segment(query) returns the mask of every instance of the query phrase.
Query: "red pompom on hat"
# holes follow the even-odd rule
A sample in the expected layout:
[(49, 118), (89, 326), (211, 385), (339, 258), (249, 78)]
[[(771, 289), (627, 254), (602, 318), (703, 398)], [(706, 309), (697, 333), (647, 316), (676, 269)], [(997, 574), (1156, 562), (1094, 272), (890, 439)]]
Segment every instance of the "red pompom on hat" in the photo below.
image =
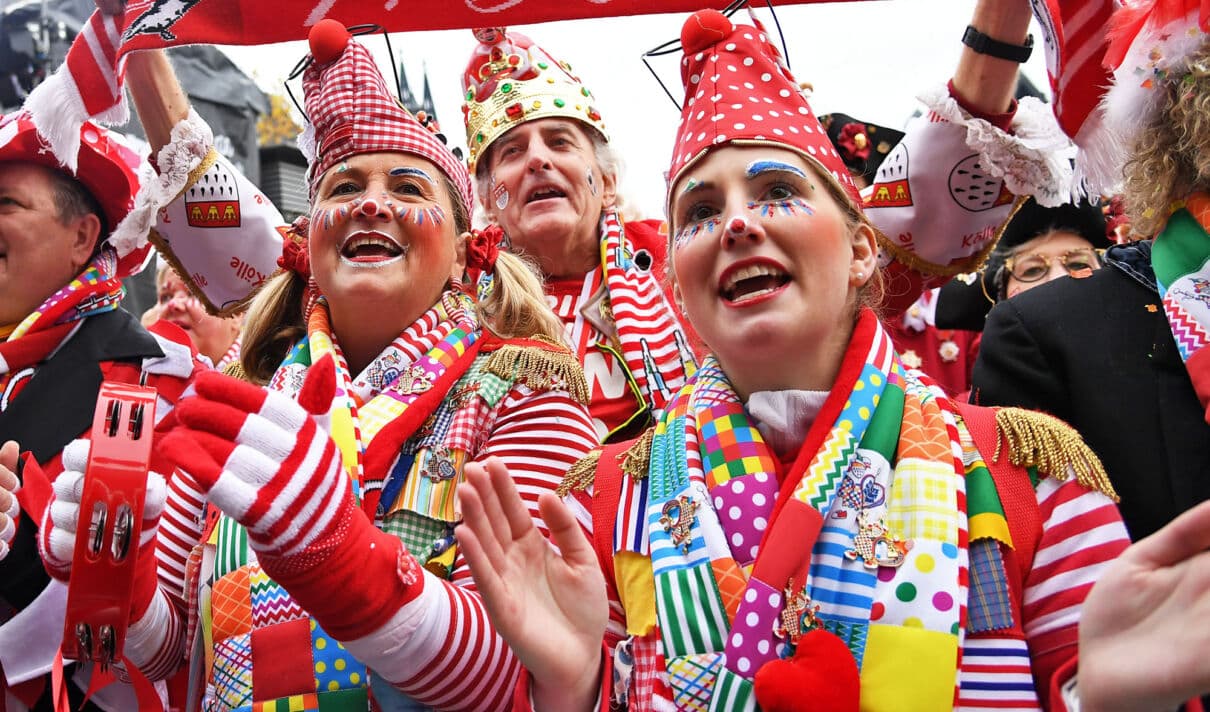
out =
[(30, 116), (23, 111), (0, 117), (0, 161), (23, 161), (39, 164), (66, 174), (78, 181), (96, 200), (102, 211), (106, 225), (100, 239), (109, 239), (118, 253), (117, 277), (126, 277), (139, 272), (147, 261), (152, 248), (143, 235), (124, 238), (114, 232), (133, 208), (140, 185), (137, 168), (143, 161), (136, 152), (121, 141), (118, 135), (90, 122), (84, 122), (80, 129), (80, 143), (74, 172), (49, 149), (47, 143), (38, 133)]
[(681, 41), (685, 54), (680, 65), (686, 96), (668, 175), (670, 187), (712, 148), (729, 144), (778, 146), (798, 152), (832, 178), (858, 208), (861, 204), (858, 193), (844, 164), (796, 83), (760, 23), (753, 17), (754, 25), (736, 25), (716, 10), (702, 10), (689, 17), (682, 28)]
[[(469, 215), (472, 208), (471, 180), (465, 166), (435, 134), (404, 109), (389, 91), (383, 78), (367, 49), (353, 38), (342, 24), (333, 20), (324, 20), (312, 27), (309, 38), (313, 61), (303, 74), (304, 105), (314, 136), (313, 154), (309, 156), (309, 188), (312, 199), (320, 179), (328, 169), (353, 155), (380, 152), (401, 152), (416, 155), (431, 162), (452, 180)], [(300, 143), (306, 149), (306, 136)]]

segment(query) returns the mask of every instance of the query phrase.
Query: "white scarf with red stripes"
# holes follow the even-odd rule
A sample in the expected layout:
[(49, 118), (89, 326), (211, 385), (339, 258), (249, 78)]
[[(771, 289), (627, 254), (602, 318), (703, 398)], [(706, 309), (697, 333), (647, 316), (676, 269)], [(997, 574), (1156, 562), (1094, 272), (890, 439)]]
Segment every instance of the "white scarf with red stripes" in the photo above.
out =
[(696, 368), (696, 362), (687, 338), (656, 276), (651, 271), (635, 263), (633, 247), (626, 238), (622, 220), (615, 210), (608, 210), (603, 213), (600, 227), (602, 262), (609, 302), (623, 358), (627, 368), (657, 419), (668, 399), (680, 389)]

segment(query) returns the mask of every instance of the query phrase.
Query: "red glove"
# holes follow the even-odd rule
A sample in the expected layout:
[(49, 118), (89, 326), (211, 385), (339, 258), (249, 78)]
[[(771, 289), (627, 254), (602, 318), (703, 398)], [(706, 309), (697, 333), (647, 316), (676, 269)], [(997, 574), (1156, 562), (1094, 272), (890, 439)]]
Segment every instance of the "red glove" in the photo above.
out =
[[(53, 577), (65, 582), (69, 580), (74, 556), (85, 470), (87, 466), (91, 442), (86, 439), (77, 439), (67, 445), (62, 452), (63, 470), (53, 482), (53, 493), (43, 516), (38, 543), (46, 570)], [(139, 552), (132, 598), (131, 622), (140, 620), (154, 597), (158, 585), (155, 543), (159, 520), (164, 508), (167, 491), (163, 475), (149, 471), (139, 543)]]
[[(315, 418), (329, 409), (335, 388), (335, 370), (330, 356), (311, 367), (297, 403), (281, 393), (271, 392), (214, 372), (201, 374), (195, 381), (196, 396), (179, 401), (175, 413), (182, 426), (164, 438), (163, 452), (194, 477), (216, 506), (245, 526), (260, 565), (334, 636), (347, 641), (379, 628), (400, 606), (420, 594), (423, 584), (422, 571), (398, 538), (379, 531), (357, 506), (336, 445)], [(341, 595), (333, 595), (333, 582), (340, 582)]]

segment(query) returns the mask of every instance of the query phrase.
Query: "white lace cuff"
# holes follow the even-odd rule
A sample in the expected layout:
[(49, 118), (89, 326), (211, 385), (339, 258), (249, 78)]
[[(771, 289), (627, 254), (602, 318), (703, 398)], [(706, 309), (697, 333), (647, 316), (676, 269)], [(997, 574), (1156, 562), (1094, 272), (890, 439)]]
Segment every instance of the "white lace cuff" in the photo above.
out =
[(155, 226), (158, 211), (172, 201), (185, 189), (192, 171), (199, 166), (213, 148), (214, 141), (211, 129), (194, 109), (190, 109), (189, 115), (172, 128), (170, 142), (157, 154), (158, 172), (145, 162), (140, 169), (140, 188), (135, 198), (134, 208), (114, 229), (109, 240), (120, 256), (124, 256), (146, 245), (151, 228)]
[(994, 177), (1003, 179), (1008, 190), (1015, 195), (1033, 195), (1040, 205), (1053, 208), (1071, 200), (1073, 176), (1071, 161), (1075, 154), (1074, 146), (1060, 128), (1050, 107), (1036, 98), (1026, 97), (1020, 100), (1011, 125), (1013, 133), (1006, 133), (985, 120), (973, 117), (960, 106), (943, 84), (921, 94), (918, 98), (937, 115), (966, 130), (965, 144), (980, 155), (985, 170)]

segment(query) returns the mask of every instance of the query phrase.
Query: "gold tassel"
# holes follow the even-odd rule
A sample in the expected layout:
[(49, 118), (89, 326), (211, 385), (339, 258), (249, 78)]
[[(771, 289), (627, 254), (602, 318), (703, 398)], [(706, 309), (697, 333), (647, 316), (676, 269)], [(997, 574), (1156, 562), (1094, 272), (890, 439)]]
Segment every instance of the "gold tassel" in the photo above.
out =
[(590, 398), (582, 367), (574, 356), (564, 348), (549, 350), (538, 347), (506, 344), (494, 351), (488, 358), (483, 367), (485, 371), (504, 379), (523, 383), (536, 391), (545, 391), (557, 386), (565, 388), (571, 397), (580, 403), (588, 404)]
[(1016, 466), (1038, 468), (1040, 474), (1062, 481), (1068, 479), (1068, 468), (1075, 473), (1076, 480), (1083, 486), (1101, 492), (1117, 503), (1119, 499), (1100, 460), (1084, 441), (1077, 431), (1059, 419), (1043, 413), (1019, 408), (999, 408), (996, 413), (998, 439), (993, 461), (999, 461), (1002, 442), (1008, 444), (1010, 462)]
[(572, 465), (556, 489), (555, 494), (561, 498), (565, 497), (573, 491), (585, 491), (593, 484), (600, 456), (600, 449), (595, 449)]
[(651, 452), (654, 435), (654, 427), (649, 427), (627, 451), (620, 456), (621, 463), (620, 469), (631, 477), (633, 481), (638, 482), (648, 476)]

